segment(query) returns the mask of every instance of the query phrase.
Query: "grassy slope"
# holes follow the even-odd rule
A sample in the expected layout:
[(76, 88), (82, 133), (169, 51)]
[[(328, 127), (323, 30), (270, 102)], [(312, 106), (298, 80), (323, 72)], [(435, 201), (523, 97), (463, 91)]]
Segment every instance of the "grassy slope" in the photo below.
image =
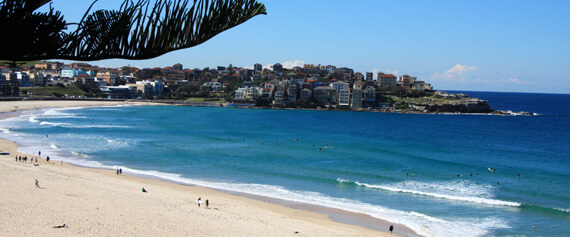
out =
[(20, 90), (29, 92), (36, 96), (51, 96), (57, 93), (64, 95), (83, 96), (87, 93), (80, 89), (75, 86), (69, 86), (64, 88), (59, 86), (55, 86), (53, 87), (21, 87)]

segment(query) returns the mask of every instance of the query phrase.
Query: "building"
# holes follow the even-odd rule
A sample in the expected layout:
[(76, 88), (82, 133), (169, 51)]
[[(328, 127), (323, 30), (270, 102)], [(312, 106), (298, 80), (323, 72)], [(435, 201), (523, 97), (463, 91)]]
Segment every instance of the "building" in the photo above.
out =
[(340, 89), (340, 91), (338, 93), (338, 104), (339, 108), (349, 108), (350, 102), (350, 89), (348, 88), (343, 88), (345, 89)]
[(307, 102), (311, 100), (312, 96), (312, 90), (307, 88), (305, 88), (301, 90), (300, 95), (300, 100), (304, 102)]
[(416, 92), (425, 93), (425, 84), (427, 84), (423, 81), (416, 81), (412, 83), (412, 91)]
[(39, 69), (51, 70), (52, 68), (52, 64), (50, 63), (36, 63), (34, 66), (34, 68)]
[(106, 94), (108, 99), (125, 99), (134, 98), (136, 95), (137, 91), (136, 87), (132, 86), (110, 86), (106, 87), (103, 87), (102, 90), (103, 93)]
[(318, 103), (327, 104), (336, 104), (337, 98), (337, 92), (335, 88), (328, 86), (318, 86), (320, 87), (316, 87), (313, 91), (313, 97)]
[(366, 72), (366, 80), (373, 80), (373, 72)]
[(218, 82), (206, 82), (201, 86), (206, 87), (211, 91), (214, 92), (219, 92), (222, 86), (222, 84)]
[(274, 97), (274, 103), (277, 104), (282, 103), (283, 101), (283, 99), (284, 91), (278, 90), (276, 92), (275, 90)]
[(371, 86), (367, 86), (364, 90), (364, 101), (369, 102), (375, 102), (376, 100), (376, 92), (375, 88)]
[(263, 71), (263, 66), (261, 64), (257, 63), (255, 64), (254, 65), (254, 70), (255, 72), (259, 72)]
[(282, 71), (283, 69), (283, 65), (279, 63), (277, 63), (273, 65), (273, 71), (278, 72), (278, 71)]
[(33, 86), (33, 85), (30, 80), (30, 76), (27, 73), (23, 72), (16, 72), (15, 74), (19, 84), (22, 87), (29, 87)]
[(83, 74), (87, 74), (93, 76), (95, 76), (95, 74), (93, 71), (89, 71), (79, 70), (75, 68), (70, 68), (72, 69), (65, 69), (61, 70), (61, 77), (64, 78), (73, 78), (78, 75)]
[(378, 85), (381, 90), (389, 90), (395, 88), (397, 84), (397, 77), (392, 74), (384, 74), (378, 73)]
[(293, 102), (295, 102), (297, 99), (298, 89), (297, 85), (293, 84), (291, 86), (290, 84), (287, 88), (288, 101)]
[(116, 80), (118, 76), (118, 74), (108, 71), (104, 72), (98, 72), (96, 75), (96, 77), (102, 79), (106, 81), (107, 85), (114, 85), (116, 84)]
[(179, 63), (178, 63), (174, 65), (173, 64), (173, 69), (176, 70), (183, 70), (183, 65)]
[(352, 109), (358, 109), (362, 108), (363, 92), (362, 87), (362, 83), (358, 82), (353, 85), (352, 96), (351, 110)]
[(273, 94), (273, 89), (271, 88), (266, 87), (261, 90), (261, 99), (266, 100), (270, 100), (268, 99), (272, 98)]
[(402, 76), (401, 75), (399, 82), (401, 86), (405, 89), (409, 89), (410, 90), (412, 89), (412, 85), (417, 79), (417, 77), (412, 77), (406, 74)]
[(344, 89), (349, 89), (350, 87), (348, 83), (344, 82), (334, 82), (330, 84), (330, 86), (337, 90), (337, 97), (341, 98), (340, 97), (340, 91)]
[(234, 100), (237, 101), (241, 101), (246, 100), (247, 90), (249, 88), (245, 87), (241, 87), (243, 88), (237, 88), (239, 89), (235, 90)]
[(247, 89), (246, 98), (249, 100), (257, 100), (260, 96), (260, 88), (258, 87), (251, 87)]

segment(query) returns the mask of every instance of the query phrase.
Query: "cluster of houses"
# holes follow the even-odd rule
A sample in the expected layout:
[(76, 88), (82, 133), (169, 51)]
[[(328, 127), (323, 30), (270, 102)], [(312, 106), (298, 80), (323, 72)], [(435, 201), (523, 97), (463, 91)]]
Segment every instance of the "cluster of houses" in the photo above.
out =
[(262, 69), (261, 64), (256, 64), (254, 68), (256, 76), (268, 82), (257, 85), (253, 83), (244, 83), (235, 91), (234, 102), (248, 102), (262, 100), (270, 100), (273, 106), (288, 105), (307, 102), (334, 108), (355, 109), (375, 107), (379, 106), (377, 95), (401, 93), (413, 93), (422, 94), (433, 89), (431, 85), (423, 81), (418, 81), (416, 77), (405, 75), (398, 77), (392, 74), (378, 73), (375, 81), (373, 77), (373, 72), (368, 72), (364, 75), (349, 68), (337, 68), (333, 66), (324, 66), (307, 64), (302, 67), (297, 67), (284, 71), (281, 64), (273, 64), (273, 70)]
[(231, 63), (228, 67), (196, 69), (184, 69), (181, 64), (163, 68), (148, 68), (124, 67), (111, 69), (94, 66), (84, 63), (65, 64), (45, 62), (35, 64), (33, 67), (14, 71), (5, 67), (0, 67), (0, 96), (17, 95), (19, 87), (45, 86), (87, 84), (96, 86), (109, 98), (152, 98), (173, 93), (177, 88), (186, 85), (193, 85), (207, 90), (209, 96), (233, 94), (234, 103), (250, 103), (262, 100), (274, 105), (288, 105), (309, 102), (321, 105), (355, 109), (374, 106), (378, 94), (411, 93), (424, 93), (433, 89), (430, 84), (408, 75), (396, 76), (392, 74), (377, 73), (377, 77), (374, 81), (372, 72), (361, 73), (349, 68), (306, 64), (302, 67), (284, 68), (279, 62), (266, 69), (260, 64), (255, 64), (253, 68), (232, 67)]

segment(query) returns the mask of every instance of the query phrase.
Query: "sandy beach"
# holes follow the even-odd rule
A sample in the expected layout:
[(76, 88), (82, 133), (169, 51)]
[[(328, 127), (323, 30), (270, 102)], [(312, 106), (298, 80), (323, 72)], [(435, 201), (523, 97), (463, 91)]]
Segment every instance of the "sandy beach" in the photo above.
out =
[[(44, 155), (22, 154), (18, 152), (17, 145), (10, 141), (0, 140), (0, 171), (0, 180), (3, 191), (0, 195), (0, 236), (7, 236), (202, 236), (390, 236), (390, 233), (333, 221), (326, 215), (311, 211), (297, 209), (205, 188), (178, 184), (132, 176), (128, 174), (119, 175), (113, 170), (100, 170), (69, 165), (56, 160), (46, 161)], [(122, 102), (92, 101), (19, 101), (15, 102), (0, 102), (0, 113), (48, 107), (101, 106), (122, 104)], [(38, 158), (37, 166), (30, 162), (16, 161), (15, 156), (23, 156)], [(395, 234), (410, 235), (410, 230), (395, 224)], [(378, 221), (379, 229), (388, 230), (389, 223)], [(199, 208), (196, 200), (202, 198), (202, 204)], [(52, 228), (65, 224), (65, 228)], [(209, 200), (209, 207), (205, 205), (205, 200)], [(34, 184), (37, 179), (39, 187)], [(148, 192), (142, 192), (143, 187)]]

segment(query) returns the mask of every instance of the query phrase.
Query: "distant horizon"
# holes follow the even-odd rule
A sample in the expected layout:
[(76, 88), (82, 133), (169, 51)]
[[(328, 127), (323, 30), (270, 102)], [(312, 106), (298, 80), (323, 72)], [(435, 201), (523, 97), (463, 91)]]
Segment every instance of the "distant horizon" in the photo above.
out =
[[(570, 43), (570, 16), (565, 10), (570, 8), (570, 1), (550, 1), (546, 2), (530, 0), (514, 1), (457, 1), (445, 0), (436, 2), (411, 0), (400, 2), (368, 0), (351, 3), (340, 1), (323, 2), (294, 0), (288, 1), (258, 0), (266, 5), (268, 14), (257, 16), (242, 24), (222, 33), (208, 41), (195, 47), (177, 51), (152, 59), (139, 61), (115, 59), (89, 62), (94, 65), (108, 67), (130, 65), (140, 67), (163, 67), (180, 63), (194, 67), (201, 68), (216, 64), (221, 65), (252, 66), (257, 62), (265, 66), (276, 63), (287, 65), (320, 64), (351, 68), (359, 72), (383, 72), (401, 75), (408, 74), (430, 83), (436, 88), (452, 88), (456, 90), (492, 91), (570, 94)], [(52, 6), (61, 12), (68, 22), (79, 22), (92, 1), (52, 0)], [(109, 0), (98, 0), (92, 9), (116, 9), (123, 1)]]

